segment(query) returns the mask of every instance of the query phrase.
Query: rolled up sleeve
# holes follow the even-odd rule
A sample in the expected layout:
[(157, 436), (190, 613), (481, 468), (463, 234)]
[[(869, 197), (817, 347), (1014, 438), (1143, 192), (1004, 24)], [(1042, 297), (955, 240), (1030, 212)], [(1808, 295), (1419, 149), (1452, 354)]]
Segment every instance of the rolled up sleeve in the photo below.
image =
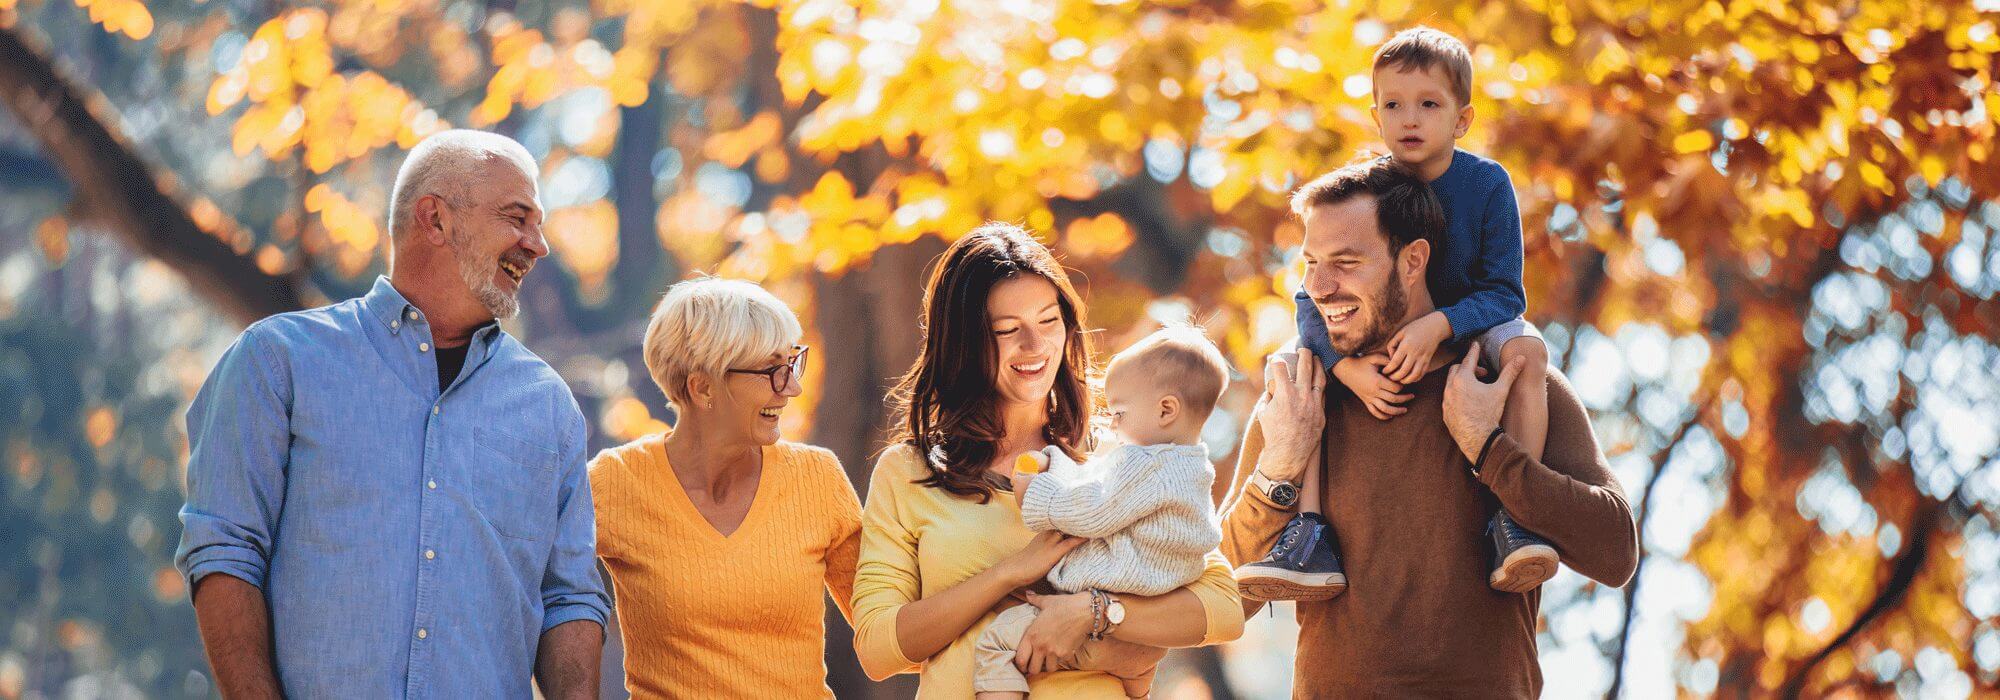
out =
[(226, 351), (197, 394), (186, 416), (190, 450), (186, 482), (187, 500), (179, 515), (184, 527), (176, 554), (176, 566), (191, 588), (202, 578), (215, 572), (229, 575), (261, 588), (265, 585), (273, 538), (283, 506), (290, 439), (290, 376), (279, 368), (260, 326), (252, 326)]
[(565, 446), (562, 453), (563, 481), (560, 488), (556, 537), (542, 583), (543, 614), (542, 631), (574, 620), (591, 620), (604, 627), (609, 615), (609, 600), (596, 565), (595, 515), (585, 454), (587, 435), (581, 411), (571, 402), (571, 423), (565, 431)]

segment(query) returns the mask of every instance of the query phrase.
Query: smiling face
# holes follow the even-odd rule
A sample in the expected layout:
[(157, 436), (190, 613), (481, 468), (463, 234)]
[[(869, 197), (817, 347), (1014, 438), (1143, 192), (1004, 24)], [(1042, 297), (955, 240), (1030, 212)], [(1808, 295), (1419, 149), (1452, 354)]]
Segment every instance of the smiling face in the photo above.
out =
[(1020, 274), (1002, 280), (993, 286), (988, 296), (986, 310), (995, 349), (995, 388), (1004, 400), (1012, 402), (1042, 402), (1048, 400), (1065, 357), (1068, 326), (1061, 308), (1056, 287), (1046, 279), (1034, 274)]
[(480, 167), (484, 170), (469, 188), (467, 208), (456, 213), (454, 224), (447, 238), (460, 278), (468, 292), (496, 318), (509, 318), (519, 311), (518, 296), (522, 279), (549, 250), (542, 231), (543, 215), (534, 178), (505, 158), (489, 158)]
[[(782, 413), (790, 399), (801, 394), (802, 386), (796, 377), (782, 384), (782, 391), (774, 389), (769, 375), (726, 371), (719, 384), (721, 390), (716, 392), (714, 409), (703, 424), (756, 445), (773, 445), (780, 439), (779, 423)], [(764, 370), (788, 364), (796, 355), (796, 349), (771, 353), (758, 361), (734, 366), (730, 369)]]
[(1395, 159), (1420, 169), (1429, 179), (1443, 173), (1436, 165), (1449, 163), (1457, 139), (1464, 136), (1471, 122), (1472, 110), (1454, 97), (1448, 76), (1441, 65), (1413, 70), (1391, 65), (1375, 70), (1373, 77), (1374, 105), (1371, 110), (1381, 136)]
[(1365, 195), (1313, 207), (1304, 216), (1305, 237), (1302, 254), (1305, 264), (1305, 288), (1325, 321), (1332, 347), (1343, 355), (1361, 354), (1379, 349), (1408, 319), (1408, 277), (1398, 269), (1412, 264), (1408, 257), (1417, 253), (1413, 248), (1423, 247), (1427, 258), (1428, 246), (1422, 240), (1406, 245), (1400, 255), (1390, 255), (1388, 238), (1380, 232), (1374, 197)]

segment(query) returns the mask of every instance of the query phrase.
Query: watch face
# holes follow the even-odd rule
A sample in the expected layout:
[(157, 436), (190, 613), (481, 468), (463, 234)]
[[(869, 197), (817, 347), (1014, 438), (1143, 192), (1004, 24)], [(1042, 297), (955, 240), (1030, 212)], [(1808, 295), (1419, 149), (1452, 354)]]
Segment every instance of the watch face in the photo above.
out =
[(1289, 506), (1297, 500), (1299, 494), (1297, 487), (1289, 483), (1279, 483), (1272, 488), (1269, 494), (1272, 500), (1280, 505)]
[(1114, 600), (1107, 610), (1106, 615), (1109, 622), (1115, 625), (1122, 624), (1125, 611), (1122, 601), (1118, 601)]

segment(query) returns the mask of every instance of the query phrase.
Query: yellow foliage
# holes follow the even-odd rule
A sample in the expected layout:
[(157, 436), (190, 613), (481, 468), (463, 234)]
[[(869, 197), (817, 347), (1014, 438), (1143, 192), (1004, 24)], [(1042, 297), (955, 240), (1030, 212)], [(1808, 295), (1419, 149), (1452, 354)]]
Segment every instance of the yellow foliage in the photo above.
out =
[[(90, 20), (103, 26), (105, 32), (122, 33), (135, 40), (141, 40), (149, 37), (154, 28), (154, 19), (142, 0), (75, 0), (77, 6), (86, 9)], [(7, 0), (6, 5), (0, 5), (1, 10), (12, 6), (12, 0)]]
[(1106, 212), (1095, 217), (1074, 219), (1066, 229), (1061, 248), (1066, 254), (1081, 258), (1113, 258), (1126, 249), (1133, 241), (1133, 233), (1124, 220), (1115, 214)]
[(616, 208), (607, 200), (597, 200), (585, 204), (559, 209), (549, 214), (544, 229), (554, 259), (575, 273), (585, 294), (595, 293), (617, 261), (619, 234)]

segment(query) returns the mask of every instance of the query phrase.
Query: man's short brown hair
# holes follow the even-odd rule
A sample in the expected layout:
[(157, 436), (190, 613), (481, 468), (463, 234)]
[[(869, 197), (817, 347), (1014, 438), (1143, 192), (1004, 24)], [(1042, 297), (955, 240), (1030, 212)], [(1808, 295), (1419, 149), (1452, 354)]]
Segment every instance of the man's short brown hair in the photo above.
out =
[(1469, 50), (1463, 42), (1449, 34), (1426, 26), (1417, 26), (1398, 33), (1375, 52), (1373, 59), (1373, 72), (1391, 69), (1402, 71), (1426, 71), (1434, 67), (1441, 69), (1449, 85), (1451, 93), (1461, 107), (1468, 105), (1471, 97), (1472, 68)]
[(1429, 186), (1416, 173), (1386, 157), (1356, 161), (1312, 180), (1295, 192), (1291, 200), (1291, 210), (1302, 219), (1315, 207), (1341, 203), (1359, 196), (1369, 196), (1374, 199), (1378, 227), (1387, 240), (1389, 254), (1393, 257), (1411, 242), (1420, 239), (1430, 242), (1435, 257), (1445, 226), (1445, 218), (1442, 207)]

